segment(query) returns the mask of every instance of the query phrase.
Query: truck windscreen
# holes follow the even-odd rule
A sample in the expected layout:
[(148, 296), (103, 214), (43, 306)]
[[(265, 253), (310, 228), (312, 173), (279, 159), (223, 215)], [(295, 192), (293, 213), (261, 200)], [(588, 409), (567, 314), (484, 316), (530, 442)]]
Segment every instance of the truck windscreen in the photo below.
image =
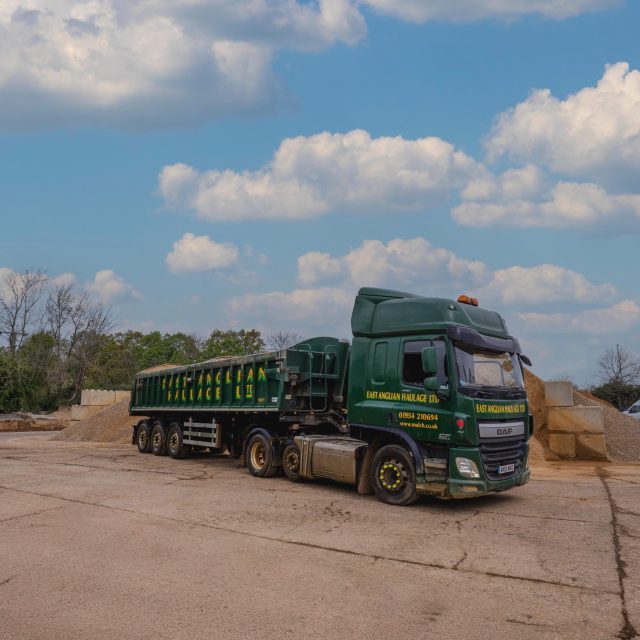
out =
[(458, 343), (454, 347), (459, 382), (460, 386), (520, 389), (524, 387), (521, 367), (517, 355), (513, 354), (482, 350), (471, 346)]

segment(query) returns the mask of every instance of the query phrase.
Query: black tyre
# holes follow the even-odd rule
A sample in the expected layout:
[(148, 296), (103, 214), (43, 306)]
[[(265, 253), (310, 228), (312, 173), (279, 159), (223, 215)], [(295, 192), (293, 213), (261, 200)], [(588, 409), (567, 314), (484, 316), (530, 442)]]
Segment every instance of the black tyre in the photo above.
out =
[(285, 448), (282, 455), (282, 468), (284, 473), (287, 478), (294, 482), (299, 482), (301, 479), (301, 473), (300, 469), (301, 455), (298, 446), (294, 443), (290, 443)]
[(151, 430), (149, 424), (145, 421), (138, 425), (137, 436), (136, 435), (137, 446), (140, 453), (146, 453), (150, 452), (151, 443), (151, 439), (150, 434)]
[(387, 445), (380, 448), (374, 455), (371, 467), (371, 484), (377, 498), (386, 503), (396, 505), (408, 505), (415, 502), (417, 498), (415, 472), (415, 466), (411, 455), (405, 448), (399, 445)]
[(164, 428), (160, 422), (154, 422), (151, 432), (151, 452), (157, 456), (166, 455), (167, 452), (166, 447), (166, 440)]
[(183, 435), (181, 427), (175, 422), (169, 426), (167, 433), (166, 444), (168, 454), (173, 458), (178, 459), (184, 458), (188, 455), (190, 447), (188, 445), (184, 445), (183, 440)]
[(267, 437), (262, 434), (256, 434), (250, 439), (246, 449), (246, 461), (248, 469), (253, 476), (260, 477), (268, 477), (272, 476), (276, 473), (277, 468), (274, 464), (274, 460), (272, 447)]

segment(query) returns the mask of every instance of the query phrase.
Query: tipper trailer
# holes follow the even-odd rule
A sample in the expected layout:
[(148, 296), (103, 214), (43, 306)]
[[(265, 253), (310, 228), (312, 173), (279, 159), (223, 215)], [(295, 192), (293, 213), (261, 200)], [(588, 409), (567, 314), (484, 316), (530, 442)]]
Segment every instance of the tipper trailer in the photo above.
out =
[(529, 480), (528, 441), (533, 431), (523, 379), (522, 363), (530, 364), (498, 313), (480, 308), (475, 299), (462, 295), (457, 301), (374, 288), (362, 288), (356, 296), (352, 317), (353, 342), (327, 337), (314, 337), (283, 350), (246, 356), (219, 358), (186, 366), (141, 372), (135, 376), (129, 414), (147, 417), (133, 427), (133, 441), (140, 451), (181, 458), (198, 449), (228, 453), (243, 459), (252, 476), (269, 477), (281, 471), (292, 481), (327, 478), (357, 486), (359, 493), (374, 492), (381, 501), (406, 506), (423, 494), (444, 498), (462, 498), (478, 496), (523, 485)]

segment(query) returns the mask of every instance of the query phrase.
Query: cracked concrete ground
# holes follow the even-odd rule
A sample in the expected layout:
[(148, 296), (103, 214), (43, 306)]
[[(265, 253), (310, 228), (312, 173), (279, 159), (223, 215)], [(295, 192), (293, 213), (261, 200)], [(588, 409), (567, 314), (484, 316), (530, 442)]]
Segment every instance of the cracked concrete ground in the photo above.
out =
[(0, 436), (0, 639), (90, 638), (94, 639), (305, 638), (441, 638), (632, 639), (640, 628), (640, 465), (552, 464), (534, 471), (532, 483), (511, 492), (463, 502), (441, 502), (426, 498), (410, 508), (392, 507), (333, 483), (292, 484), (283, 478), (254, 479), (232, 459), (200, 457), (179, 461), (140, 454), (131, 446), (48, 442), (45, 435), (12, 437)]

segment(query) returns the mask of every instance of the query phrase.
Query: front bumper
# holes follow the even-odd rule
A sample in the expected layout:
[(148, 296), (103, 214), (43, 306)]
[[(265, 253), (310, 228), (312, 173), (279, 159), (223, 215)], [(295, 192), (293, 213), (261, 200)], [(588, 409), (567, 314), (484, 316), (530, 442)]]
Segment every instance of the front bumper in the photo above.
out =
[[(479, 449), (475, 448), (451, 448), (449, 452), (449, 477), (426, 476), (419, 479), (416, 487), (419, 494), (430, 495), (446, 499), (454, 499), (478, 497), (491, 493), (505, 491), (526, 484), (530, 479), (531, 473), (527, 463), (528, 459), (528, 442), (524, 447), (524, 457), (521, 471), (503, 480), (493, 480), (488, 477), (482, 461)], [(455, 463), (455, 457), (463, 457), (473, 460), (476, 464), (480, 473), (481, 478), (464, 478), (458, 473)]]

